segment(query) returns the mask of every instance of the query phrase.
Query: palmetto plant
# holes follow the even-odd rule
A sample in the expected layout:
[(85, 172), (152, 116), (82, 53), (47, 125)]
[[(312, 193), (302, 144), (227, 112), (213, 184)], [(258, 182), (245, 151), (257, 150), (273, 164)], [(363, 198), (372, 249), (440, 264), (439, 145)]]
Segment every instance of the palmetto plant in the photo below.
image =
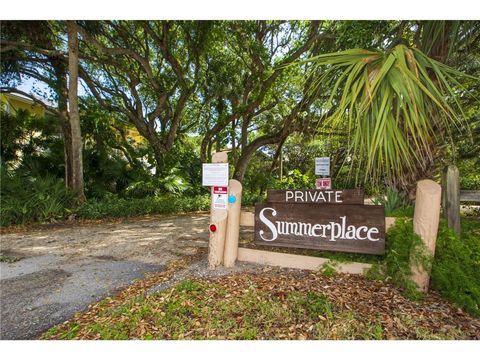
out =
[(447, 137), (452, 126), (462, 127), (462, 110), (457, 97), (464, 95), (464, 90), (457, 79), (464, 74), (428, 57), (420, 50), (402, 45), (398, 45), (387, 51), (369, 51), (361, 49), (355, 49), (313, 57), (305, 61), (311, 62), (311, 74), (313, 81), (310, 89), (313, 95), (319, 92), (330, 94), (328, 101), (322, 105), (325, 115), (322, 125), (331, 128), (342, 128), (348, 131), (349, 150), (353, 160), (351, 164), (357, 169), (356, 174), (365, 173), (365, 180), (378, 181), (384, 177), (398, 188), (405, 188), (420, 177), (426, 174), (434, 159), (437, 148)]

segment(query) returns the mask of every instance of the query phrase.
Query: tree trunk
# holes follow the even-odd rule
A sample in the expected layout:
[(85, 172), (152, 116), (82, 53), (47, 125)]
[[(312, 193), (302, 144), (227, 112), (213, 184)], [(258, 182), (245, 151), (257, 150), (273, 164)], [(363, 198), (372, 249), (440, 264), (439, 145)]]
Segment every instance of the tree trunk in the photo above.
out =
[(69, 104), (69, 121), (71, 133), (72, 155), (72, 189), (77, 193), (77, 204), (80, 204), (85, 201), (83, 175), (83, 168), (82, 149), (83, 145), (81, 133), (79, 112), (78, 107), (78, 36), (75, 21), (67, 21), (68, 39), (68, 50), (69, 88), (68, 96)]
[(66, 66), (60, 61), (53, 60), (52, 63), (56, 76), (56, 89), (58, 97), (58, 111), (60, 124), (61, 126), (64, 143), (64, 155), (65, 177), (65, 185), (69, 188), (73, 189), (73, 180), (72, 176), (73, 172), (72, 167), (72, 148), (71, 129), (68, 116), (68, 97), (67, 74)]
[(165, 170), (163, 165), (164, 163), (164, 150), (161, 144), (157, 141), (149, 141), (152, 146), (154, 152), (155, 164), (156, 162), (155, 168), (156, 170), (154, 175), (158, 177), (162, 175), (164, 171)]
[(242, 152), (235, 165), (235, 169), (233, 178), (237, 180), (241, 183), (243, 183), (244, 178), (247, 168), (248, 165), (251, 158), (259, 147), (262, 147), (260, 146), (252, 146), (252, 144), (243, 149), (242, 147)]

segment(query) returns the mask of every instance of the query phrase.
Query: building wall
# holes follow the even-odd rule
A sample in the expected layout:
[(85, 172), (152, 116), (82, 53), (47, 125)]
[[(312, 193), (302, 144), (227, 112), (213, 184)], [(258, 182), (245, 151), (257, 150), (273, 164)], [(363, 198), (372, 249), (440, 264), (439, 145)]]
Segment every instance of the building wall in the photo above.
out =
[(41, 117), (45, 117), (45, 108), (38, 104), (36, 104), (31, 100), (25, 98), (25, 99), (16, 95), (8, 94), (0, 94), (0, 102), (2, 109), (6, 110), (9, 114), (15, 114), (19, 109), (28, 110), (32, 114)]

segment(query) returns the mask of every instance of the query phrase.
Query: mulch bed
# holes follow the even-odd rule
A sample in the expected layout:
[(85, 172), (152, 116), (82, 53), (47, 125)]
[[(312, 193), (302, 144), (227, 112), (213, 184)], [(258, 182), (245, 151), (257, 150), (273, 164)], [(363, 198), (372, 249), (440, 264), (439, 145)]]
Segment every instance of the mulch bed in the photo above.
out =
[[(471, 339), (480, 339), (480, 319), (473, 317), (447, 302), (434, 293), (430, 293), (419, 303), (403, 297), (402, 290), (380, 281), (371, 280), (360, 275), (338, 274), (328, 277), (316, 272), (271, 268), (267, 268), (256, 273), (238, 273), (218, 278), (194, 279), (210, 290), (196, 294), (197, 299), (212, 297), (208, 311), (215, 311), (215, 304), (221, 301), (237, 301), (253, 284), (259, 301), (273, 301), (281, 303), (287, 300), (290, 293), (315, 293), (325, 297), (335, 306), (336, 311), (354, 314), (355, 320), (364, 330), (373, 324), (381, 325), (381, 338), (386, 339), (450, 338)], [(173, 262), (165, 272), (148, 276), (122, 291), (115, 296), (90, 306), (86, 312), (78, 314), (70, 321), (60, 325), (57, 332), (49, 334), (48, 338), (61, 338), (61, 331), (67, 331), (71, 323), (79, 324), (81, 329), (74, 338), (81, 339), (94, 339), (100, 337), (86, 330), (85, 325), (111, 321), (102, 317), (105, 311), (124, 305), (138, 295), (145, 294), (150, 287), (168, 280), (174, 272), (186, 267), (206, 254), (202, 252), (194, 256)], [(334, 335), (335, 319), (326, 319), (320, 315), (319, 319), (306, 320), (296, 324), (285, 324), (280, 322), (273, 325), (274, 329), (263, 333), (261, 328), (255, 339), (319, 339), (314, 328), (318, 322), (329, 321), (332, 332), (326, 338), (343, 338), (342, 335)], [(156, 330), (155, 324), (142, 321), (141, 328), (132, 330), (129, 338), (141, 338), (147, 332)], [(205, 334), (199, 333), (192, 329), (185, 338), (210, 338), (214, 339), (233, 338), (227, 335), (213, 332)], [(177, 296), (173, 288), (165, 291), (172, 297)], [(431, 335), (419, 337), (419, 329)], [(197, 323), (208, 320), (199, 318)], [(190, 333), (197, 336), (189, 337)], [(157, 300), (147, 300), (152, 303)]]

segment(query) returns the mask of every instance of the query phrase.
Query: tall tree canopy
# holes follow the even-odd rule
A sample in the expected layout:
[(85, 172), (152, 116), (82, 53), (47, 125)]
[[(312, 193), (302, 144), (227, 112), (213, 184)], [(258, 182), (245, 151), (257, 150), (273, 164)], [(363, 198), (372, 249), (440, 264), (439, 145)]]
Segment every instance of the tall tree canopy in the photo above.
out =
[[(1, 92), (19, 92), (40, 104), (51, 103), (63, 138), (64, 173), (66, 185), (81, 192), (76, 182), (84, 158), (89, 173), (97, 163), (104, 171), (86, 175), (87, 194), (99, 193), (91, 190), (101, 173), (119, 177), (114, 185), (105, 174), (103, 188), (124, 191), (134, 184), (145, 184), (149, 177), (161, 189), (166, 178), (178, 184), (195, 181), (200, 173), (200, 163), (208, 161), (214, 151), (229, 149), (234, 178), (259, 186), (260, 192), (269, 186), (285, 145), (292, 161), (299, 158), (290, 152), (304, 141), (316, 142), (307, 150), (334, 157), (334, 173), (347, 187), (372, 182), (388, 184), (405, 190), (419, 178), (436, 176), (440, 165), (453, 159), (472, 157), (476, 148), (472, 140), (478, 133), (479, 22), (437, 21), (114, 21), (47, 21), (29, 22), (7, 21), (1, 24)], [(36, 88), (48, 93), (27, 93), (17, 88), (29, 78), (45, 85)], [(120, 160), (119, 166), (109, 169), (109, 158)], [(266, 173), (262, 184), (252, 178), (260, 172)], [(78, 81), (74, 81), (76, 58), (78, 57)], [(342, 179), (356, 173), (357, 182)], [(8, 162), (21, 161), (9, 152)], [(286, 156), (286, 168), (295, 169)]]

